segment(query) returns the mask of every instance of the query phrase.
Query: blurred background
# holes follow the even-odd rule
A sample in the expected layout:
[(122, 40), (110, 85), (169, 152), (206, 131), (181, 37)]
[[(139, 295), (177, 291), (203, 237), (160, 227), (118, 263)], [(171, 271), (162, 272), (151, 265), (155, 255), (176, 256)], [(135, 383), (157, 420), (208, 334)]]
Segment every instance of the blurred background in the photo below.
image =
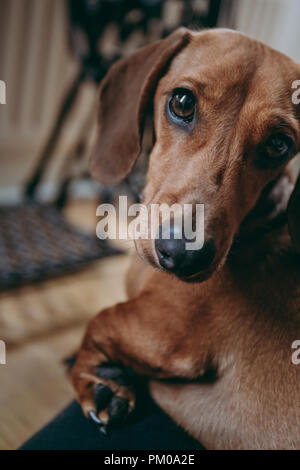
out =
[(300, 2), (296, 0), (9, 0), (0, 0), (0, 76), (1, 84), (0, 115), (0, 337), (7, 345), (7, 365), (0, 365), (0, 449), (15, 449), (72, 400), (73, 395), (66, 376), (63, 360), (78, 348), (87, 321), (102, 308), (125, 298), (123, 282), (131, 247), (128, 243), (109, 245), (96, 239), (96, 206), (102, 201), (112, 200), (121, 190), (138, 199), (140, 175), (115, 190), (102, 187), (90, 180), (87, 164), (96, 124), (97, 87), (110, 65), (117, 59), (152, 41), (165, 36), (181, 25), (199, 29), (218, 26), (234, 28), (260, 40), (300, 61), (300, 32), (299, 28)]

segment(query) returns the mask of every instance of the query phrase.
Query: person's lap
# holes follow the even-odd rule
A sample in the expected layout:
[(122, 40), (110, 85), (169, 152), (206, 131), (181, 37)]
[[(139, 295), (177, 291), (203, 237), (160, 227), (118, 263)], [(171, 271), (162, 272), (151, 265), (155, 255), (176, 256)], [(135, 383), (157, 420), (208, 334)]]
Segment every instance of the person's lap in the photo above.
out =
[(51, 422), (22, 446), (21, 450), (133, 450), (192, 450), (201, 449), (200, 444), (194, 440), (180, 428), (161, 410), (157, 407), (149, 397), (145, 397), (142, 405), (124, 425), (110, 431), (108, 437), (103, 436), (92, 421), (86, 419), (77, 403), (73, 403), (61, 413)]

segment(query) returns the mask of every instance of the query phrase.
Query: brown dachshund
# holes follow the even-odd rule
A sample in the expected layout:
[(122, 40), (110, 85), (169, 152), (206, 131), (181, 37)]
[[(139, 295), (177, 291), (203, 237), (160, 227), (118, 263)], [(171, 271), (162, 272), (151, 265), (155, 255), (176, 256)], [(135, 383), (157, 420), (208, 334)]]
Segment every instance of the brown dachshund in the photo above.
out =
[(90, 322), (78, 357), (71, 374), (77, 398), (84, 412), (103, 427), (117, 423), (135, 407), (135, 391), (129, 370), (150, 378), (150, 392), (158, 404), (203, 445), (212, 449), (300, 449), (300, 366), (292, 362), (292, 344), (300, 336), (300, 182), (294, 187), (286, 166), (300, 148), (300, 105), (292, 104), (293, 82), (300, 77), (300, 66), (284, 55), (237, 32), (222, 29), (194, 32), (181, 28), (165, 39), (152, 44), (117, 62), (102, 81), (99, 108), (99, 134), (91, 162), (92, 175), (104, 184), (116, 184), (130, 173), (141, 150), (141, 141), (147, 112), (153, 107), (154, 144), (150, 157), (143, 203), (148, 207), (152, 204), (205, 204), (205, 241), (202, 250), (187, 250), (181, 239), (136, 240), (136, 249), (143, 261), (134, 260), (128, 276), (128, 301), (104, 310)]

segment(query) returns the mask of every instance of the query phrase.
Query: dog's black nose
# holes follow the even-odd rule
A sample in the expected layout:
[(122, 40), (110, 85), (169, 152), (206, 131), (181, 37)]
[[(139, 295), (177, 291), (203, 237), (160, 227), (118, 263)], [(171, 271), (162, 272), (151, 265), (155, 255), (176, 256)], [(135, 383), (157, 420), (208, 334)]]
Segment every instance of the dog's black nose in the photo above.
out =
[(160, 265), (165, 269), (172, 272), (181, 277), (187, 277), (200, 272), (208, 268), (214, 259), (216, 252), (216, 247), (214, 241), (211, 239), (205, 242), (202, 248), (198, 250), (186, 250), (186, 245), (189, 241), (184, 238), (176, 239), (174, 235), (174, 227), (171, 226), (170, 231), (170, 238), (166, 239), (162, 238), (162, 229), (159, 230), (159, 237), (156, 239), (155, 246)]

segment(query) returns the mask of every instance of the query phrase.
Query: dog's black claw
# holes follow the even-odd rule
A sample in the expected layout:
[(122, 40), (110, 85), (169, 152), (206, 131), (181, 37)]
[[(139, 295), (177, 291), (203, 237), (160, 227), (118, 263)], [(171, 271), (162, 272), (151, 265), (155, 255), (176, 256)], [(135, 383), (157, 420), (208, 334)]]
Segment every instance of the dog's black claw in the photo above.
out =
[(94, 397), (95, 402), (97, 406), (97, 412), (98, 412), (107, 407), (113, 395), (113, 393), (111, 389), (107, 386), (102, 384), (97, 384), (95, 388)]
[(108, 435), (106, 427), (96, 415), (94, 411), (90, 410), (88, 414), (89, 414), (90, 419), (97, 425), (100, 433), (105, 436), (109, 436)]
[(115, 396), (112, 399), (108, 409), (109, 418), (110, 418), (109, 424), (113, 425), (122, 421), (128, 414), (129, 407), (129, 403), (127, 399), (121, 397)]
[(104, 426), (100, 419), (96, 416), (96, 413), (92, 410), (88, 412), (90, 419), (99, 426), (102, 427)]
[(102, 425), (104, 426), (100, 426), (99, 429), (99, 431), (102, 435), (106, 437), (108, 436), (108, 432), (107, 431), (106, 426)]

